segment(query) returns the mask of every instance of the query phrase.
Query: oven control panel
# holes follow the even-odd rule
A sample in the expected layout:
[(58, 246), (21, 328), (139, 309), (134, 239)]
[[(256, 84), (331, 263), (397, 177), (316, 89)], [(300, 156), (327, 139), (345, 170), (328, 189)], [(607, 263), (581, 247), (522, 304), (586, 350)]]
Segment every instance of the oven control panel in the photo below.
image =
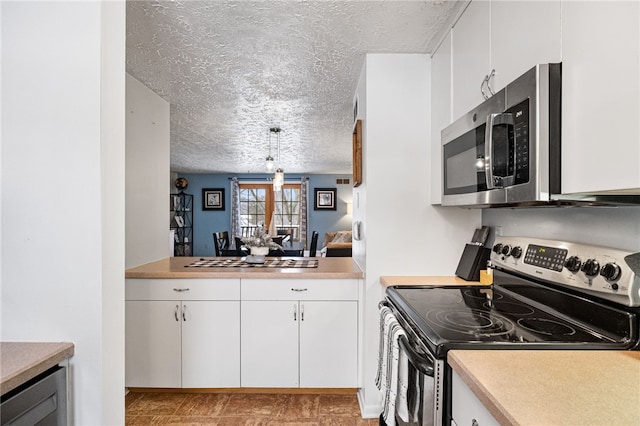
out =
[(590, 293), (626, 306), (640, 306), (640, 277), (633, 272), (625, 260), (632, 252), (605, 247), (558, 241), (521, 237), (497, 236), (491, 254), (491, 265), (495, 268), (513, 271), (560, 285), (571, 287)]

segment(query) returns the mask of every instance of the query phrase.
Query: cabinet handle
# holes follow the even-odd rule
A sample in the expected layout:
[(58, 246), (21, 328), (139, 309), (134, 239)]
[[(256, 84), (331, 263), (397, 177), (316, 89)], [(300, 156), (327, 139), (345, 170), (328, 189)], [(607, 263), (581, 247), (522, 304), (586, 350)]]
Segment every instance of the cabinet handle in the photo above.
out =
[(297, 305), (294, 304), (293, 307), (293, 318), (295, 322), (297, 319)]
[(495, 95), (495, 93), (491, 87), (491, 80), (495, 75), (495, 69), (492, 69), (490, 73), (487, 78), (487, 87), (491, 96)]
[(178, 313), (179, 309), (179, 305), (176, 305), (176, 308), (174, 312), (175, 320), (178, 321), (179, 321)]
[(480, 90), (484, 100), (487, 100), (489, 97), (485, 94), (484, 89), (484, 85), (487, 84), (488, 79), (488, 75), (485, 75), (485, 76), (481, 83)]
[[(482, 95), (485, 100), (490, 99), (488, 98), (492, 96), (496, 94), (495, 93), (491, 87), (490, 85), (490, 81), (495, 75), (495, 69), (492, 69), (490, 73), (491, 74), (485, 75), (485, 76), (481, 84), (480, 89)], [(488, 90), (489, 94), (489, 95), (486, 94), (484, 90), (485, 85)]]
[(299, 288), (291, 288), (291, 291), (297, 292), (301, 292), (308, 291), (308, 289), (306, 288), (301, 289)]
[(304, 305), (301, 305), (301, 321), (304, 321)]
[(185, 292), (191, 290), (188, 288), (173, 288), (173, 291), (178, 292)]
[(183, 321), (187, 322), (186, 321), (186, 305), (183, 305), (182, 315)]

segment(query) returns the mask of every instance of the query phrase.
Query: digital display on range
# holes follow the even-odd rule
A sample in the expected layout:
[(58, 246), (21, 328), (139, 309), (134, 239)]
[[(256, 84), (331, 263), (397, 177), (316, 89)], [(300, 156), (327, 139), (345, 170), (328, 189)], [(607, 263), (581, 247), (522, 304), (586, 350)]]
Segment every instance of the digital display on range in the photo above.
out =
[(526, 251), (524, 261), (525, 263), (555, 271), (562, 271), (566, 257), (568, 253), (568, 249), (562, 249), (550, 247), (540, 246), (533, 244), (529, 244)]

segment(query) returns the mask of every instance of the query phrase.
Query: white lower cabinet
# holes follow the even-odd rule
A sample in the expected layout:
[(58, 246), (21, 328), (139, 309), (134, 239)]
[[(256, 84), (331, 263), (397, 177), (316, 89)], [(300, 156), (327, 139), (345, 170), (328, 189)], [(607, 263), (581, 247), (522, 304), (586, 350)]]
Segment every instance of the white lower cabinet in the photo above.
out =
[[(304, 281), (242, 280), (241, 322), (241, 369), (242, 373), (241, 386), (246, 387), (300, 387), (311, 388), (334, 387), (358, 387), (357, 367), (358, 353), (358, 280), (308, 280)], [(271, 298), (290, 300), (267, 300)]]
[(189, 388), (218, 387), (238, 387), (240, 383), (240, 329), (238, 321), (240, 314), (240, 303), (236, 301), (187, 301), (182, 304), (183, 321), (182, 326), (182, 387)]
[(358, 308), (359, 280), (297, 280), (253, 279), (249, 280), (179, 279), (128, 279), (126, 286), (125, 385), (129, 387), (208, 388), (265, 387), (347, 388), (358, 387)]
[[(199, 388), (240, 387), (240, 317), (239, 280), (228, 280), (221, 282), (214, 280), (127, 280), (125, 311), (126, 318), (125, 333), (125, 385), (131, 387)], [(197, 299), (235, 298), (237, 300), (188, 300), (192, 298)], [(177, 294), (183, 297), (172, 300), (159, 300)]]
[(495, 419), (455, 371), (452, 371), (452, 425), (463, 426), (491, 426), (500, 424)]
[(174, 315), (179, 316), (178, 301), (125, 301), (125, 316), (126, 320), (125, 333), (125, 385), (131, 387), (181, 387), (181, 322), (175, 319)]
[(298, 303), (289, 301), (243, 301), (241, 308), (241, 345), (242, 349), (241, 358), (242, 377), (241, 382), (242, 387), (298, 387), (298, 323), (295, 317), (298, 307)]

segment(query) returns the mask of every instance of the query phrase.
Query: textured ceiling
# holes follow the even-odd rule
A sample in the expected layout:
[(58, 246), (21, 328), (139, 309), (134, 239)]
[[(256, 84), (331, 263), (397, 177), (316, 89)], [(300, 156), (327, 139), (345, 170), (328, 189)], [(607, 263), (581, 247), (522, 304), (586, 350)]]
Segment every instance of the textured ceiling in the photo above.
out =
[[(351, 173), (351, 137), (353, 122), (353, 98), (365, 53), (430, 53), (442, 28), (466, 2), (435, 1), (146, 1), (128, 0), (127, 5), (127, 71), (171, 104), (171, 170), (177, 172), (204, 173), (261, 173), (265, 171), (265, 159), (269, 150), (269, 127), (280, 126), (280, 164), (286, 172), (305, 173)], [(277, 159), (276, 139), (272, 138), (272, 156)]]

